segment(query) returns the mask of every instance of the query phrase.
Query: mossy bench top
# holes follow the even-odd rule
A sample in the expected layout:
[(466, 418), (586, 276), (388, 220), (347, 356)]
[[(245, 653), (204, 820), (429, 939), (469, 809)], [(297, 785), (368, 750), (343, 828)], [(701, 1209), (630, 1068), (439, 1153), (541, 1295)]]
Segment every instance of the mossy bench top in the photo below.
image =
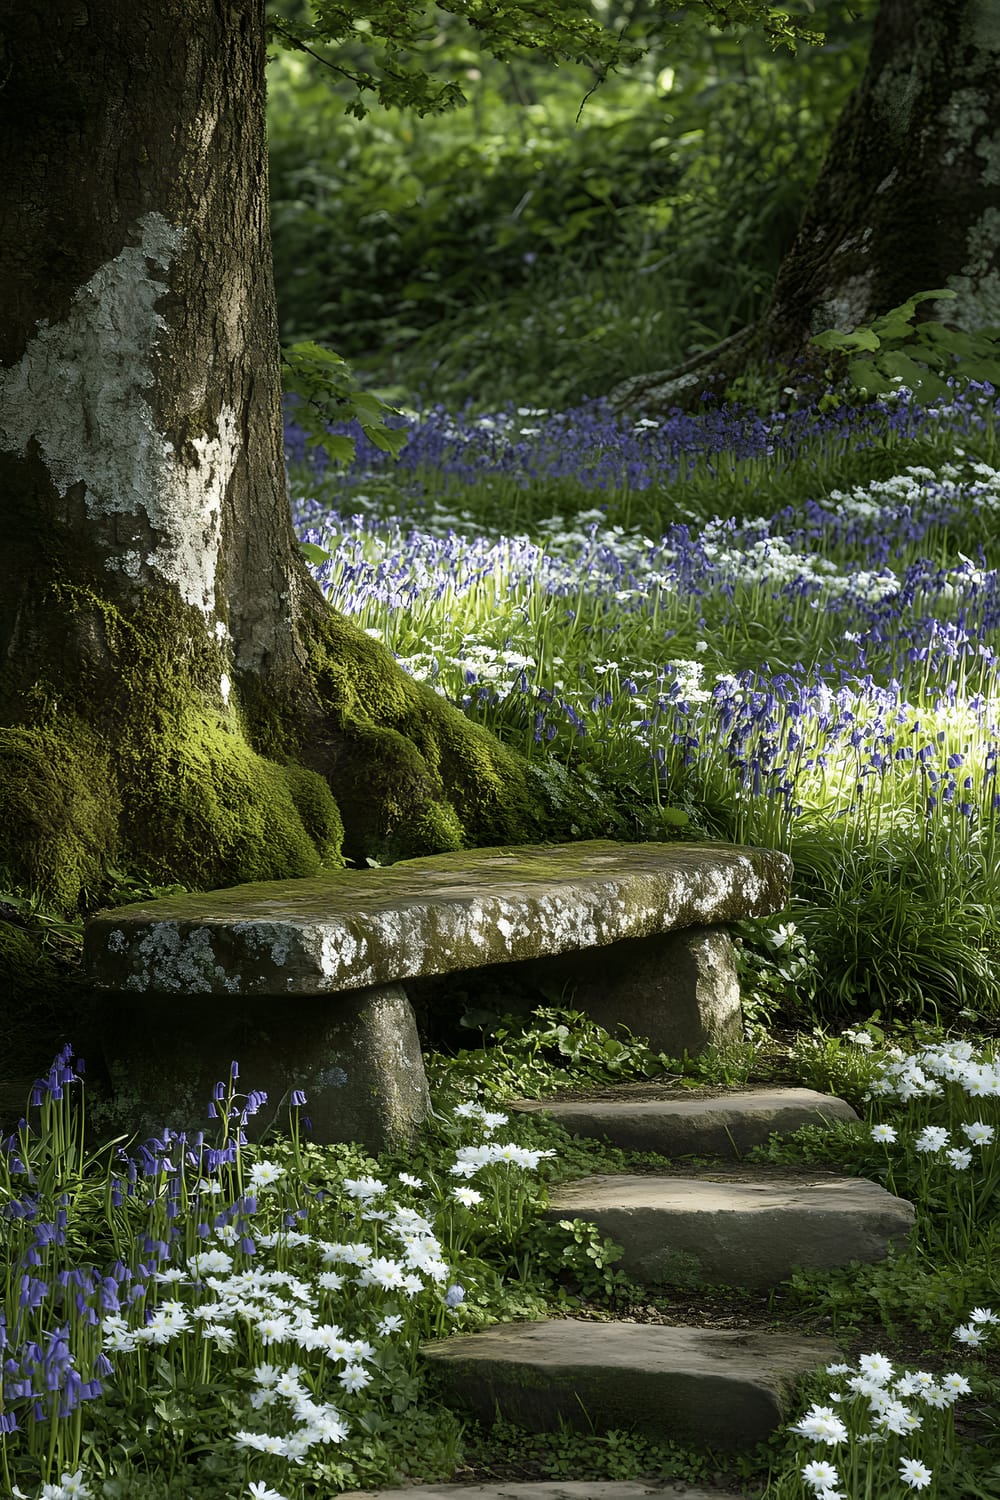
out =
[(787, 902), (791, 862), (775, 851), (721, 845), (590, 841), (557, 846), (478, 849), (412, 860), (365, 872), (331, 871), (313, 878), (255, 884), (131, 905), (97, 915), (86, 926), (85, 965), (97, 987), (114, 992), (267, 995), (330, 993), (594, 947), (694, 925), (713, 925), (778, 911)]

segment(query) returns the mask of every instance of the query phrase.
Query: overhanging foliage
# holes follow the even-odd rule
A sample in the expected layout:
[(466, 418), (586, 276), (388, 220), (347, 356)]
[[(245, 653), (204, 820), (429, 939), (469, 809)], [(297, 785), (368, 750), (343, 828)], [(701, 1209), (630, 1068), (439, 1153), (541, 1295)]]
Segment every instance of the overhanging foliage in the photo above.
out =
[[(469, 27), (483, 51), (504, 61), (528, 51), (554, 62), (570, 61), (590, 66), (596, 87), (610, 70), (635, 62), (659, 31), (685, 6), (662, 0), (640, 19), (627, 11), (616, 16), (610, 6), (595, 7), (582, 0), (451, 0), (445, 11), (423, 0), (362, 0), (348, 4), (311, 0), (305, 17), (274, 13), (269, 20), (270, 36), (281, 45), (315, 56), (354, 92), (347, 109), (362, 118), (375, 100), (386, 107), (410, 108), (421, 114), (438, 113), (467, 102), (462, 86), (455, 78), (442, 79), (438, 63), (442, 38), (456, 21)], [(698, 0), (706, 22), (715, 27), (749, 26), (761, 29), (774, 46), (822, 41), (807, 0), (810, 20), (795, 17), (760, 0)]]

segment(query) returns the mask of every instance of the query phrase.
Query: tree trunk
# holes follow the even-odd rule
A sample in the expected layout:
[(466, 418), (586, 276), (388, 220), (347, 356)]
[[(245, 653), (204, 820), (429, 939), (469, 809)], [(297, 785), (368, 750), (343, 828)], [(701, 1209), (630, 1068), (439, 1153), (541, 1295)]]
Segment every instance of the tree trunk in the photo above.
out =
[(869, 61), (863, 80), (841, 118), (798, 235), (779, 272), (762, 332), (766, 353), (786, 364), (800, 353), (809, 336), (829, 328), (848, 330), (866, 323), (920, 291), (948, 287), (958, 293), (955, 301), (929, 305), (927, 313), (969, 332), (1000, 322), (1000, 11), (993, 0), (882, 0), (875, 24)]
[(116, 869), (200, 887), (310, 873), (345, 856), (363, 862), (538, 835), (540, 811), (523, 764), (396, 666), (389, 653), (330, 610), (301, 563), (292, 531), (283, 458), (277, 331), (267, 221), (264, 110), (264, 0), (50, 0), (43, 6), (4, 6), (0, 138), (5, 180), (0, 209), (0, 818), (0, 888), (26, 888), (65, 910), (97, 902)]
[(734, 366), (732, 341), (701, 356), (696, 370), (662, 372), (623, 383), (615, 395), (622, 404), (649, 407), (696, 403), (704, 389), (727, 382), (750, 358), (788, 367), (804, 353), (811, 335), (832, 327), (844, 331), (869, 322), (917, 292), (946, 287), (957, 292), (956, 300), (923, 304), (922, 313), (968, 332), (1000, 323), (1000, 11), (994, 0), (882, 0), (875, 22), (868, 66), (840, 120), (800, 229), (780, 269), (770, 302), (760, 321), (743, 335)]

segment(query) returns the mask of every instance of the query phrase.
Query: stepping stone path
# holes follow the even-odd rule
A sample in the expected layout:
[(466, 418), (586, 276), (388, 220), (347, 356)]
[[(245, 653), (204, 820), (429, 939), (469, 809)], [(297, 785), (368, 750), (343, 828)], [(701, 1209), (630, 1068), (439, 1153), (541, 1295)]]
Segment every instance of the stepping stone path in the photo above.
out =
[(625, 1248), (620, 1268), (642, 1283), (735, 1285), (752, 1290), (764, 1290), (788, 1279), (797, 1265), (826, 1270), (855, 1261), (869, 1262), (883, 1258), (889, 1238), (906, 1235), (913, 1224), (913, 1208), (870, 1180), (822, 1175), (785, 1175), (766, 1170), (696, 1177), (594, 1176), (561, 1188), (551, 1199), (547, 1216), (556, 1220), (569, 1217), (595, 1222), (600, 1232)]
[[(551, 1318), (499, 1326), (426, 1344), (423, 1353), (441, 1379), (446, 1400), (490, 1422), (497, 1411), (530, 1431), (552, 1430), (563, 1420), (584, 1431), (629, 1428), (657, 1440), (723, 1452), (749, 1451), (788, 1418), (789, 1399), (799, 1378), (840, 1357), (838, 1346), (828, 1338), (770, 1331)], [(742, 1164), (714, 1165), (705, 1171), (692, 1165), (649, 1175), (593, 1176), (557, 1189), (550, 1199), (549, 1217), (586, 1219), (625, 1248), (622, 1266), (635, 1280), (651, 1285), (719, 1284), (760, 1290), (781, 1284), (795, 1266), (825, 1268), (880, 1259), (913, 1228), (914, 1208), (868, 1180)], [(808, 1090), (772, 1088), (725, 1094), (653, 1089), (644, 1085), (591, 1100), (517, 1101), (511, 1109), (549, 1111), (574, 1133), (607, 1138), (632, 1150), (679, 1156), (725, 1155), (734, 1160), (776, 1132), (858, 1118), (846, 1102)], [(626, 1500), (645, 1495), (678, 1495), (691, 1500), (727, 1500), (721, 1492), (673, 1485), (549, 1483), (420, 1487), (428, 1500)]]

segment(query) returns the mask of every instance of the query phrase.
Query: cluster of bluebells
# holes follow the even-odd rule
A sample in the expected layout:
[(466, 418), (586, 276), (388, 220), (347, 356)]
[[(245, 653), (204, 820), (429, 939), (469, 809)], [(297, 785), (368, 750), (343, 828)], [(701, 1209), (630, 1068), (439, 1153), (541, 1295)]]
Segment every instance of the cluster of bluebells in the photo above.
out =
[[(824, 1404), (813, 1404), (802, 1418), (790, 1427), (793, 1433), (831, 1452), (838, 1462), (826, 1457), (810, 1458), (799, 1470), (805, 1487), (819, 1500), (847, 1500), (851, 1495), (895, 1492), (894, 1480), (917, 1492), (930, 1486), (934, 1475), (925, 1462), (908, 1450), (919, 1444), (931, 1452), (941, 1452), (954, 1437), (953, 1408), (959, 1398), (971, 1392), (970, 1381), (959, 1372), (936, 1375), (922, 1370), (897, 1372), (891, 1362), (880, 1353), (862, 1355), (856, 1365), (841, 1363), (829, 1365), (826, 1373), (837, 1381)], [(972, 1322), (997, 1321), (988, 1310), (974, 1309)]]
[[(599, 490), (668, 486), (687, 473), (696, 458), (709, 469), (760, 458), (793, 461), (808, 444), (850, 442), (855, 447), (918, 435), (931, 413), (910, 398), (821, 411), (805, 406), (795, 411), (766, 414), (732, 404), (686, 413), (676, 409), (659, 418), (633, 418), (616, 412), (608, 401), (592, 400), (566, 411), (510, 406), (483, 415), (467, 408), (456, 414), (439, 405), (397, 417), (392, 424), (407, 430), (407, 441), (396, 464), (368, 439), (356, 421), (339, 428), (353, 438), (356, 452), (347, 474), (369, 478), (390, 469), (407, 477), (417, 495), (430, 476), (458, 488), (501, 476), (525, 487), (543, 481), (571, 479), (582, 489)], [(966, 392), (932, 414), (946, 417), (956, 436), (982, 426), (984, 398), (992, 398), (992, 388), (971, 383)], [(303, 434), (290, 409), (285, 431), (286, 451), (292, 464), (308, 461), (321, 473), (327, 462), (321, 449), (307, 455)]]
[[(101, 1346), (100, 1321), (106, 1308), (140, 1304), (145, 1294), (145, 1277), (117, 1260), (104, 1270), (69, 1264), (68, 1243), (71, 1198), (58, 1182), (51, 1181), (32, 1161), (33, 1128), (26, 1117), (0, 1147), (0, 1238), (6, 1261), (6, 1297), (0, 1300), (0, 1444), (25, 1424), (59, 1423), (74, 1417), (81, 1405), (101, 1397), (113, 1368)], [(38, 1113), (37, 1132), (57, 1141), (59, 1150), (75, 1156), (82, 1148), (73, 1124), (74, 1089), (81, 1084), (86, 1064), (67, 1047), (60, 1051), (46, 1077), (37, 1080), (30, 1095), (30, 1110)]]
[[(394, 1184), (371, 1175), (333, 1178), (320, 1192), (303, 1187), (289, 1167), (252, 1155), (243, 1128), (265, 1095), (236, 1095), (236, 1065), (227, 1086), (218, 1085), (212, 1101), (222, 1143), (168, 1131), (120, 1159), (105, 1188), (123, 1253), (108, 1266), (74, 1264), (68, 1193), (39, 1180), (38, 1161), (55, 1161), (42, 1132), (33, 1138), (26, 1125), (5, 1144), (5, 1174), (22, 1189), (6, 1195), (0, 1227), (19, 1251), (0, 1311), (0, 1350), (3, 1354), (0, 1448), (25, 1440), (31, 1452), (74, 1458), (60, 1447), (61, 1432), (79, 1432), (78, 1407), (107, 1393), (153, 1390), (164, 1367), (200, 1369), (202, 1381), (228, 1384), (230, 1409), (239, 1413), (230, 1438), (247, 1461), (284, 1463), (307, 1474), (310, 1457), (350, 1441), (366, 1411), (391, 1404), (391, 1367), (411, 1362), (419, 1338), (464, 1315), (465, 1295), (440, 1236), (452, 1230), (454, 1213), (468, 1215), (487, 1195), (446, 1180), (536, 1167), (545, 1154), (491, 1138), (508, 1117), (471, 1102), (459, 1106), (455, 1132), (464, 1136), (442, 1187), (402, 1171)], [(49, 1125), (54, 1094), (61, 1108), (80, 1074), (68, 1050), (34, 1096)], [(39, 1500), (68, 1500), (90, 1494), (83, 1472), (64, 1466), (61, 1481), (46, 1483)], [(246, 1492), (257, 1500), (277, 1494), (257, 1479)]]

